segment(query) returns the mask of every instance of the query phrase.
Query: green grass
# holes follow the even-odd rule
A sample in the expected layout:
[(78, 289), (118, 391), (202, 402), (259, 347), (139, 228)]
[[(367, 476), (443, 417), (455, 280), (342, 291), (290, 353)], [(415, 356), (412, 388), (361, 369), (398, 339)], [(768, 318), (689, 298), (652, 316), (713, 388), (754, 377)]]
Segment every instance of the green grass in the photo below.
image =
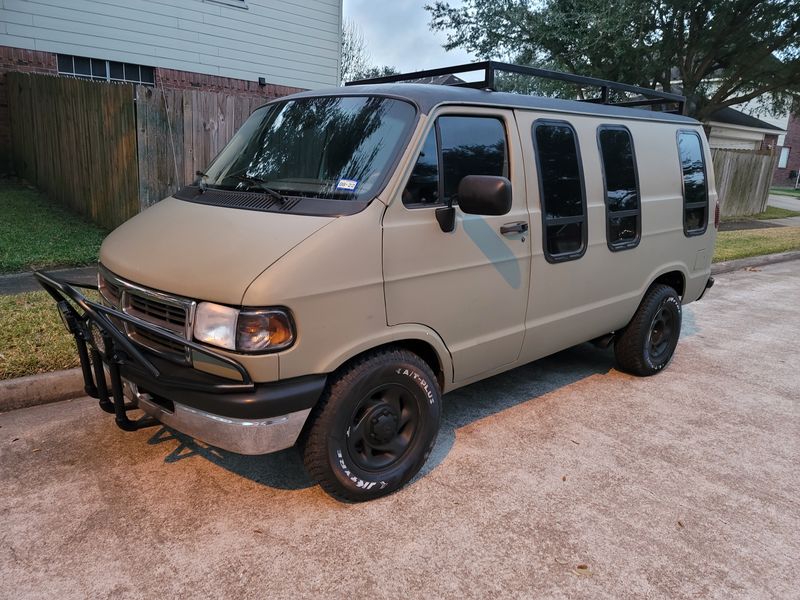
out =
[(11, 273), (35, 269), (86, 265), (96, 262), (101, 241), (106, 234), (104, 230), (88, 222), (78, 215), (51, 202), (39, 192), (21, 184), (0, 181), (0, 269), (0, 273)]
[(800, 212), (772, 206), (767, 206), (767, 208), (764, 212), (747, 217), (751, 219), (762, 220), (768, 220), (800, 216)]
[(0, 379), (5, 379), (75, 367), (79, 365), (77, 353), (72, 336), (68, 333), (60, 318), (54, 301), (45, 291), (0, 297)]
[(719, 232), (717, 238), (713, 262), (718, 262), (795, 250), (800, 250), (800, 227), (776, 227), (767, 229), (756, 229)]
[(770, 188), (770, 193), (778, 195), (792, 196), (796, 197), (800, 197), (800, 190), (796, 190), (792, 188)]
[(770, 220), (783, 218), (800, 216), (800, 211), (794, 211), (782, 208), (771, 206), (767, 206), (767, 208), (764, 212), (753, 215), (743, 216), (726, 217), (721, 220), (724, 222), (732, 222), (752, 220)]

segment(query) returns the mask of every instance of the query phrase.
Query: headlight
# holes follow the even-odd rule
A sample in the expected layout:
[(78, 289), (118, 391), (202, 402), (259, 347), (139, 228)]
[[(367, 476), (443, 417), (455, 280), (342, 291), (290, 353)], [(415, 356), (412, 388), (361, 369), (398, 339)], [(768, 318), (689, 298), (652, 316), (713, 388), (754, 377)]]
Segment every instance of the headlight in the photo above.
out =
[(276, 351), (290, 346), (294, 340), (294, 331), (290, 317), (285, 311), (278, 309), (237, 309), (212, 303), (204, 302), (198, 304), (195, 314), (194, 329), (194, 337), (199, 341), (230, 350), (246, 352)]

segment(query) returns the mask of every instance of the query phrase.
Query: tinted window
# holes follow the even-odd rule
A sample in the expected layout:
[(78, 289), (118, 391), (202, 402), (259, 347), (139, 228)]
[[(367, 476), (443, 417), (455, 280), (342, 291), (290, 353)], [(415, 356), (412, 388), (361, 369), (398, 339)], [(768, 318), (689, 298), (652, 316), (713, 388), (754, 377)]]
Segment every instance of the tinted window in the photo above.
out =
[(284, 194), (347, 200), (371, 200), (384, 178), (391, 173), (394, 158), (414, 120), (415, 110), (410, 103), (387, 98), (359, 96), (322, 96), (276, 102), (256, 110), (207, 169), (205, 181), (209, 186), (222, 189), (258, 191), (263, 184)]
[(700, 137), (696, 132), (679, 132), (678, 137), (678, 143), (683, 179), (684, 213), (684, 230), (686, 234), (702, 233), (706, 227), (708, 210), (706, 176), (704, 159)]
[(109, 66), (110, 68), (110, 78), (115, 79), (124, 80), (124, 68), (123, 63), (115, 62), (110, 62)]
[(74, 66), (76, 75), (80, 75), (91, 76), (91, 62), (89, 58), (79, 57), (74, 57)]
[(57, 57), (58, 65), (58, 69), (60, 73), (74, 73), (73, 57), (68, 55), (63, 55), (59, 54)]
[(461, 179), (467, 175), (480, 175), (507, 176), (506, 141), (503, 123), (495, 118), (453, 116), (439, 118), (438, 122), (441, 144), (443, 184), (443, 196), (445, 201), (452, 195), (456, 193)]
[[(502, 120), (492, 117), (443, 116), (439, 118), (429, 134), (403, 193), (403, 202), (408, 205), (427, 205), (447, 202), (457, 191), (461, 179), (468, 175), (509, 176), (505, 130)], [(437, 152), (437, 133), (441, 144), (441, 153)], [(441, 167), (439, 163), (439, 154), (441, 154)]]
[(586, 224), (584, 191), (576, 137), (573, 129), (568, 124), (540, 122), (534, 125), (534, 140), (539, 170), (539, 178), (545, 234), (544, 239), (544, 249), (549, 260), (566, 260), (580, 257), (585, 247)]
[(143, 83), (154, 84), (154, 67), (141, 66), (140, 69), (141, 75), (141, 79)]
[(617, 250), (634, 247), (638, 243), (640, 224), (640, 196), (638, 187), (632, 138), (628, 130), (622, 127), (607, 126), (599, 128), (598, 137), (604, 174), (606, 211), (608, 221), (607, 238), (610, 249)]

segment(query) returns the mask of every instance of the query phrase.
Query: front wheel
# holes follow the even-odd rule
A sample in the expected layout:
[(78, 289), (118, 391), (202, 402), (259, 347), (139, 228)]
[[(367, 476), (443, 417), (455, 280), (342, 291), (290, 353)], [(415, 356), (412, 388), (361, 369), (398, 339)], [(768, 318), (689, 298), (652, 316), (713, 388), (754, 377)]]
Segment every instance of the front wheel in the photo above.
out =
[(652, 375), (662, 370), (670, 362), (679, 339), (681, 327), (682, 312), (680, 299), (676, 291), (668, 285), (656, 284), (649, 289), (631, 321), (615, 342), (615, 356), (618, 366), (623, 370), (636, 375), (645, 376)]
[(308, 472), (328, 494), (342, 500), (363, 501), (389, 494), (408, 482), (421, 468), (433, 447), (438, 432), (441, 413), (441, 394), (438, 383), (429, 366), (417, 355), (402, 349), (388, 349), (371, 353), (354, 361), (332, 376), (318, 404), (311, 413), (302, 444), (303, 459)]

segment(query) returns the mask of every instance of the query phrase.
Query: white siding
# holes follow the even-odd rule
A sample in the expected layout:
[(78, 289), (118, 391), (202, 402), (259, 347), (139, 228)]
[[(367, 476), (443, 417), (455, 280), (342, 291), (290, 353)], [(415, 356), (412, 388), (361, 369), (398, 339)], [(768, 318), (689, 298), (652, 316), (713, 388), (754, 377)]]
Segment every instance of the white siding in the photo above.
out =
[(246, 0), (239, 8), (234, 0), (0, 0), (0, 45), (125, 62), (251, 80), (264, 76), (269, 83), (309, 88), (338, 85), (342, 0)]

